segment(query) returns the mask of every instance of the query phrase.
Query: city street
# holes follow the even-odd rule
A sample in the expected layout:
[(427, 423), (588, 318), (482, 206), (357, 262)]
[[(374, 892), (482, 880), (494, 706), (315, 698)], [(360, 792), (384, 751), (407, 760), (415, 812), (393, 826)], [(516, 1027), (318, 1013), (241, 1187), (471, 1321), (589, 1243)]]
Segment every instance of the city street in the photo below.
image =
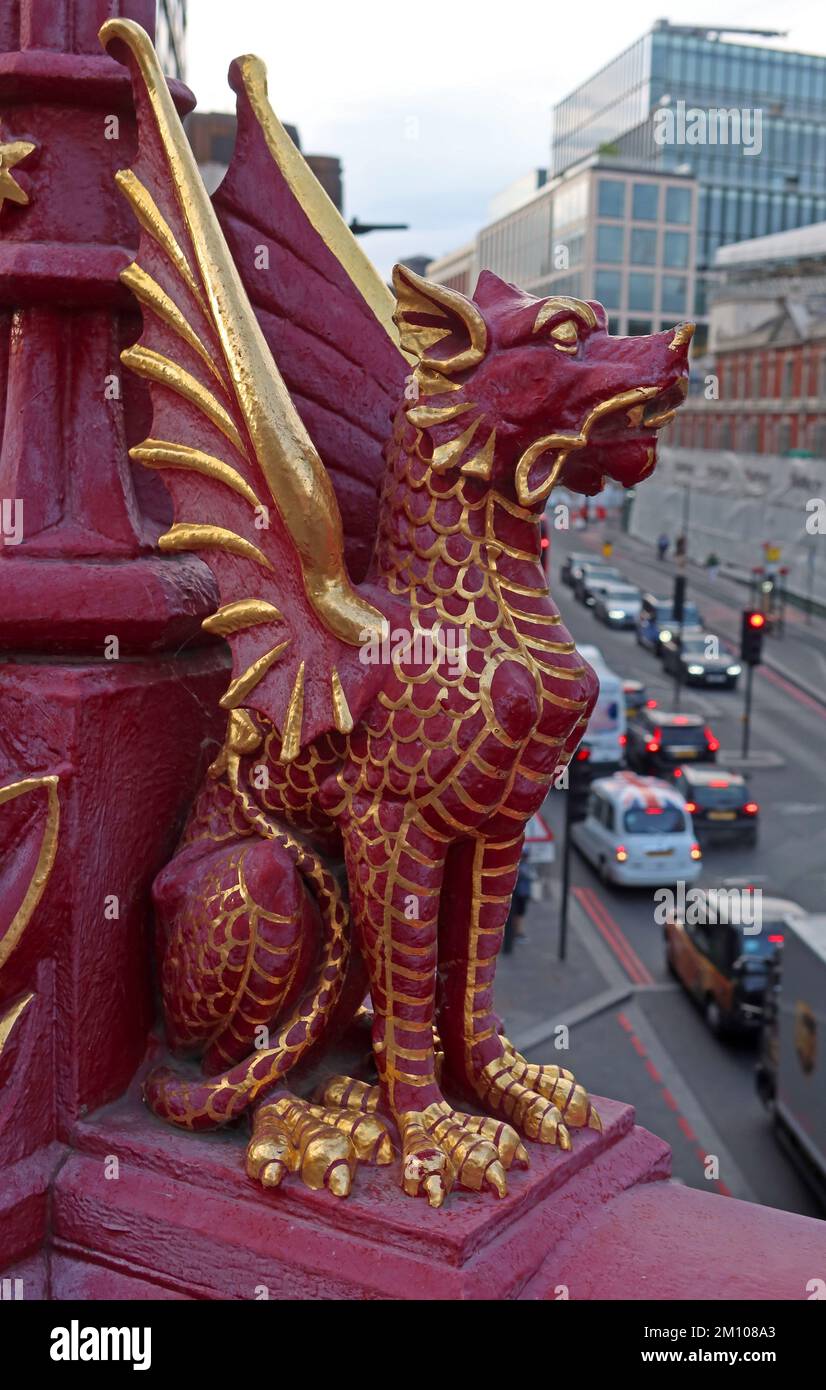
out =
[[(531, 1059), (569, 1066), (589, 1090), (634, 1103), (639, 1122), (666, 1138), (673, 1147), (675, 1176), (688, 1184), (811, 1215), (822, 1214), (816, 1199), (777, 1142), (754, 1084), (755, 1045), (748, 1042), (720, 1042), (711, 1034), (694, 1002), (666, 971), (662, 928), (654, 920), (653, 890), (606, 887), (574, 849), (571, 864), (572, 898), (567, 962), (557, 963), (559, 852), (552, 873), (552, 898), (532, 905), (527, 918), (527, 936), (499, 966), (498, 1003), (511, 1035)], [(751, 742), (753, 764), (745, 770), (751, 792), (762, 808), (758, 848), (708, 847), (699, 884), (755, 885), (768, 894), (791, 898), (810, 911), (823, 910), (826, 854), (822, 758), (826, 705), (810, 694), (822, 648), (821, 624), (816, 620), (810, 634), (797, 614), (786, 637), (766, 640), (765, 655), (777, 667), (802, 644), (809, 650), (807, 690), (792, 683), (797, 669), (790, 659), (787, 677), (765, 664), (755, 674)], [(597, 644), (610, 668), (622, 677), (640, 679), (663, 709), (673, 708), (673, 681), (664, 677), (657, 657), (637, 645), (633, 631), (609, 631), (558, 579), (566, 551), (599, 550), (605, 535), (594, 525), (587, 531), (553, 532), (551, 591), (577, 644)], [(682, 690), (681, 710), (701, 713), (720, 740), (719, 765), (740, 768), (744, 681), (736, 692)], [(746, 590), (703, 576), (695, 586), (689, 567), (687, 596), (697, 602), (708, 630), (733, 640), (739, 630), (739, 609), (747, 604)], [(612, 533), (612, 562), (645, 591), (670, 596), (674, 569), (635, 541)], [(562, 830), (562, 796), (552, 792), (545, 809), (560, 849)], [(554, 1047), (553, 1027), (571, 1021), (569, 1052)]]

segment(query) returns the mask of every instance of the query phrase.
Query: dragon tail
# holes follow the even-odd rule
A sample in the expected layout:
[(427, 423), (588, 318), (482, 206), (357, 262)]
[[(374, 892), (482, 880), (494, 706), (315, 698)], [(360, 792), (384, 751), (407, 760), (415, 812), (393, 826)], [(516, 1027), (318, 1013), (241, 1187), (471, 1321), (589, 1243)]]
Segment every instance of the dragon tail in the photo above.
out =
[(264, 834), (286, 850), (295, 866), (315, 892), (322, 920), (321, 956), (308, 987), (271, 1046), (256, 1053), (224, 1073), (210, 1078), (186, 1078), (165, 1067), (153, 1070), (144, 1083), (143, 1097), (155, 1115), (173, 1124), (194, 1131), (217, 1129), (242, 1115), (260, 1093), (287, 1074), (319, 1039), (341, 994), (349, 955), (348, 912), (340, 887), (317, 854), (268, 820)]

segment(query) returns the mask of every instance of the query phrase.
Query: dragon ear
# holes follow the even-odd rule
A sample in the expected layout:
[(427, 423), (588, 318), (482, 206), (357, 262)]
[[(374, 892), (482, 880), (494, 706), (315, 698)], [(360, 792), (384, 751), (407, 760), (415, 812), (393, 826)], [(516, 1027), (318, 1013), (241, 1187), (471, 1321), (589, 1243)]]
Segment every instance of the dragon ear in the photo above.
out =
[(393, 285), (398, 300), (393, 319), (399, 330), (403, 349), (417, 357), (422, 365), (445, 375), (458, 373), (476, 365), (483, 359), (487, 346), (487, 329), (479, 310), (461, 294), (444, 286), (431, 283), (404, 266), (396, 265), (393, 271)]

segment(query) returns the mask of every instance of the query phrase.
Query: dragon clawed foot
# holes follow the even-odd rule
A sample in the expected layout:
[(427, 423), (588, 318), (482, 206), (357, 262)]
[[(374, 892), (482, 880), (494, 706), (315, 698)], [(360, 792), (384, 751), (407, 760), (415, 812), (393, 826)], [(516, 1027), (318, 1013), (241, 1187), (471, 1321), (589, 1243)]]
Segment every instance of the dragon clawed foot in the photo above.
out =
[(488, 1191), (499, 1197), (505, 1196), (507, 1190), (506, 1171), (513, 1165), (526, 1168), (529, 1162), (527, 1152), (518, 1135), (509, 1125), (489, 1118), (465, 1114), (453, 1110), (445, 1101), (432, 1104), (423, 1111), (405, 1112), (397, 1118), (402, 1141), (402, 1188), (409, 1196), (425, 1196), (431, 1207), (440, 1207), (453, 1186), (476, 1192)]
[(482, 1068), (475, 1079), (475, 1089), (482, 1103), (495, 1114), (503, 1114), (528, 1138), (538, 1142), (558, 1145), (563, 1151), (571, 1148), (570, 1128), (586, 1127), (602, 1132), (602, 1123), (584, 1088), (577, 1083), (571, 1072), (553, 1065), (529, 1064), (506, 1038), (502, 1037), (503, 1054)]
[(247, 1148), (246, 1170), (249, 1177), (267, 1187), (279, 1187), (287, 1173), (297, 1173), (306, 1186), (314, 1190), (325, 1188), (340, 1198), (349, 1194), (358, 1162), (385, 1164), (392, 1162), (393, 1150), (387, 1127), (377, 1115), (357, 1110), (307, 1102), (285, 1094), (259, 1107), (253, 1119), (253, 1132)]

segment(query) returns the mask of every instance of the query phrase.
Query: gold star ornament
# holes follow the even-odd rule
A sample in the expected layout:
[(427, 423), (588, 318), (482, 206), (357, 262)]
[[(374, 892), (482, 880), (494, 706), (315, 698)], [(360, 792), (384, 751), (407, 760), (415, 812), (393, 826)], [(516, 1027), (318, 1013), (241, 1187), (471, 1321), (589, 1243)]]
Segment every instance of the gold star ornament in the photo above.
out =
[(29, 196), (12, 175), (11, 170), (35, 150), (35, 144), (21, 140), (0, 142), (0, 211), (6, 199), (21, 205), (29, 204)]

